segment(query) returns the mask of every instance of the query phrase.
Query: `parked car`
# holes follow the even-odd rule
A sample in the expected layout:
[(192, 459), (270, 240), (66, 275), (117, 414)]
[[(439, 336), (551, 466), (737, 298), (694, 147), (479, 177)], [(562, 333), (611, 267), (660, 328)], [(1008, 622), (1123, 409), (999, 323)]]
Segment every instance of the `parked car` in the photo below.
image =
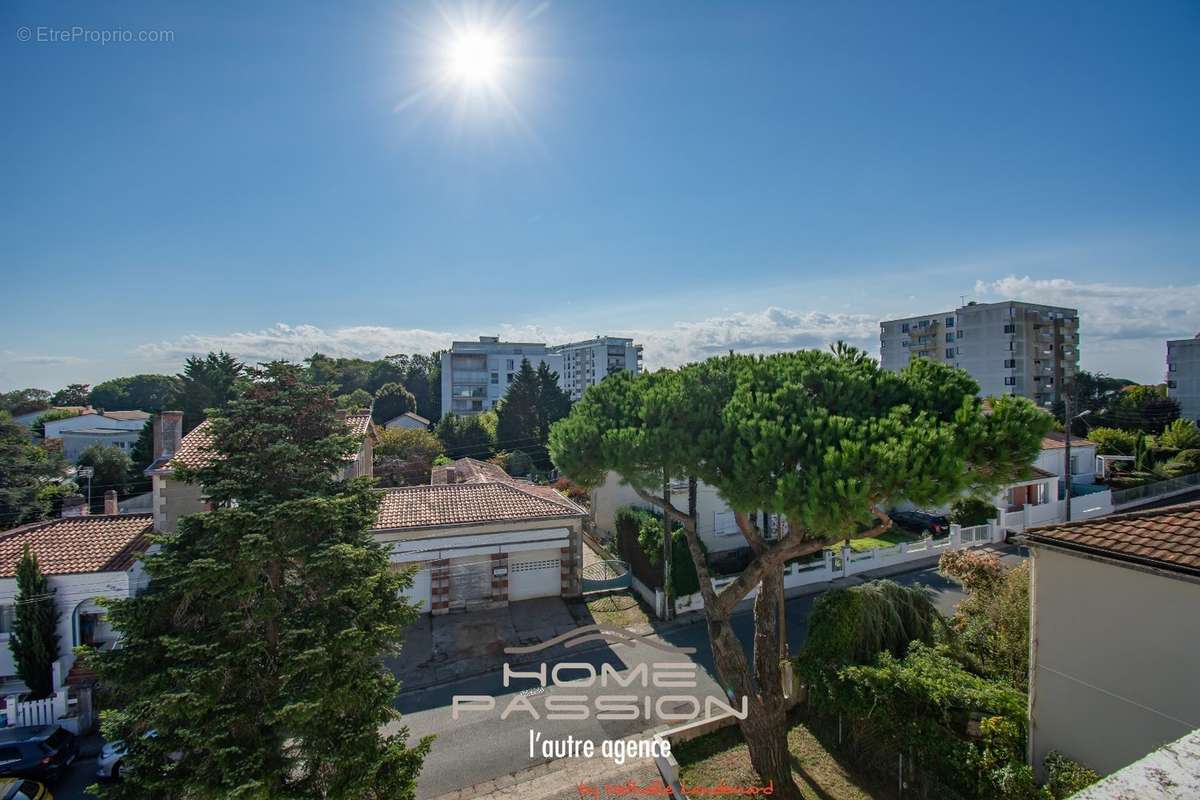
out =
[(905, 530), (921, 533), (929, 533), (936, 536), (945, 536), (949, 531), (949, 520), (944, 516), (930, 514), (919, 511), (894, 511), (889, 515), (894, 525)]
[[(101, 779), (110, 780), (119, 780), (122, 776), (124, 758), (128, 752), (124, 740), (117, 740), (103, 744), (97, 760), (97, 767), (96, 776)], [(183, 753), (175, 752), (168, 755), (171, 760), (180, 761)], [(156, 730), (151, 730), (142, 735), (146, 738), (151, 738), (157, 736)]]
[(0, 731), (0, 776), (11, 776), (55, 778), (77, 758), (79, 750), (78, 741), (74, 734), (57, 725), (45, 725), (8, 728)]
[(46, 786), (36, 781), (24, 779), (0, 779), (0, 800), (53, 800), (53, 796)]

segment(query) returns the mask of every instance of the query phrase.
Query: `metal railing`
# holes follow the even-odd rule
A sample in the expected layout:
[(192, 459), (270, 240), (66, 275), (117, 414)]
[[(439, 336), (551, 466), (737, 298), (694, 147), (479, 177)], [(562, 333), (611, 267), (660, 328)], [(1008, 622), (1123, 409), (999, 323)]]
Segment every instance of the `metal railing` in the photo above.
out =
[(1112, 492), (1112, 502), (1115, 508), (1142, 500), (1170, 494), (1191, 488), (1200, 486), (1200, 473), (1194, 473), (1170, 479)]

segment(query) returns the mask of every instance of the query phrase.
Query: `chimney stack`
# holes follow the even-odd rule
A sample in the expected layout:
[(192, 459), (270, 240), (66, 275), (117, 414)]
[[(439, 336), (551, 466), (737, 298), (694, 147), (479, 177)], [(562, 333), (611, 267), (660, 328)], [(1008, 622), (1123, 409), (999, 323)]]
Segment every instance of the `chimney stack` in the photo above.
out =
[(72, 494), (63, 496), (62, 504), (61, 517), (64, 518), (84, 516), (88, 515), (87, 501), (81, 494)]
[(118, 498), (117, 491), (110, 489), (105, 492), (104, 499), (104, 515), (115, 515), (119, 513)]
[(156, 459), (169, 459), (178, 452), (182, 437), (182, 411), (161, 411), (155, 418), (153, 432), (154, 455)]

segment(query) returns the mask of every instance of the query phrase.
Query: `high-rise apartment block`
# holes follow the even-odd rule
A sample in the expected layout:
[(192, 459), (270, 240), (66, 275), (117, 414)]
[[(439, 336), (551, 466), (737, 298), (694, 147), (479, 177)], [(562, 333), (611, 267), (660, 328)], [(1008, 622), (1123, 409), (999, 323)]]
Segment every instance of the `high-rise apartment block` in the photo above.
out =
[(585, 390), (609, 375), (622, 371), (629, 371), (637, 374), (641, 371), (642, 355), (642, 346), (634, 344), (634, 339), (598, 336), (593, 339), (548, 347), (549, 351), (562, 355), (564, 372), (560, 376), (560, 385), (570, 396), (573, 401), (581, 398)]
[(1181, 418), (1200, 422), (1200, 334), (1193, 338), (1167, 341), (1167, 372), (1166, 381), (1168, 397), (1175, 399), (1180, 404)]
[(1079, 362), (1078, 314), (1076, 309), (1012, 301), (993, 303), (969, 303), (954, 310), (880, 322), (881, 360), (883, 368), (895, 371), (903, 368), (916, 358), (926, 358), (964, 369), (979, 383), (982, 396), (1014, 394), (1028, 397), (1040, 406), (1048, 408), (1063, 397), (1064, 387), (1074, 378)]

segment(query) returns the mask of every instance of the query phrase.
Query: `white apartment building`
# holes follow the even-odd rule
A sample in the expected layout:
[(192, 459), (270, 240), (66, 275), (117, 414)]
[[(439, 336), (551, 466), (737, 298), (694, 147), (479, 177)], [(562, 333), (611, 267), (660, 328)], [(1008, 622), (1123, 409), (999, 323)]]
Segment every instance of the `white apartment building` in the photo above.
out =
[(1200, 421), (1200, 333), (1197, 336), (1191, 339), (1173, 340), (1167, 342), (1167, 373), (1166, 380), (1168, 397), (1175, 399), (1180, 404), (1181, 418)]
[(1040, 406), (1049, 407), (1062, 397), (1063, 385), (1072, 379), (1078, 369), (1079, 355), (1078, 313), (1075, 309), (1012, 301), (993, 303), (969, 303), (954, 310), (880, 322), (881, 362), (885, 369), (899, 371), (915, 358), (927, 358), (964, 369), (978, 382), (983, 396), (1014, 394), (1028, 397)]
[(559, 375), (559, 385), (563, 386), (563, 356), (549, 351), (544, 343), (501, 342), (497, 336), (480, 336), (478, 341), (453, 341), (450, 350), (441, 353), (441, 380), (442, 414), (473, 415), (492, 409), (503, 396), (526, 358), (535, 370), (543, 363)]
[(563, 371), (560, 375), (560, 386), (568, 392), (572, 401), (580, 399), (587, 388), (598, 383), (607, 376), (620, 371), (629, 371), (635, 374), (640, 373), (642, 362), (642, 346), (634, 344), (633, 339), (602, 336), (598, 336), (593, 339), (548, 347), (549, 352), (560, 354), (563, 359)]

